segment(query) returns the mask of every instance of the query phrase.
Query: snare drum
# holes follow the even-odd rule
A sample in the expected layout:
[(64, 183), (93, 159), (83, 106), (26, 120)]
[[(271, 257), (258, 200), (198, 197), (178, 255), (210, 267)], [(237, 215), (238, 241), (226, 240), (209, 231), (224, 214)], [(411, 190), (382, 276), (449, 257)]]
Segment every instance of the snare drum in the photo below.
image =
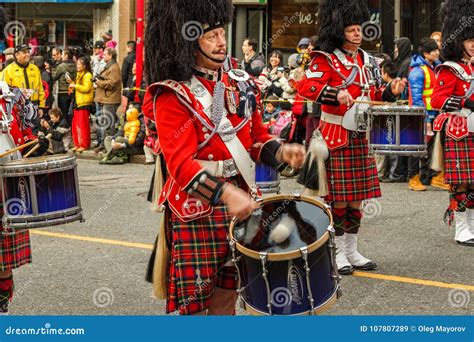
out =
[(231, 238), (230, 245), (234, 263), (238, 271), (240, 286), (238, 292), (247, 312), (254, 315), (305, 315), (318, 314), (330, 308), (340, 295), (339, 277), (335, 260), (334, 232), (329, 207), (309, 197), (281, 195), (276, 195), (264, 199), (260, 208), (245, 222), (237, 223), (235, 219), (231, 222), (230, 232)]
[(425, 139), (425, 109), (421, 107), (397, 106), (373, 106), (367, 110), (368, 121), (370, 130), (369, 134), (369, 146), (372, 152), (381, 155), (394, 155), (421, 156), (427, 154), (427, 145)]
[(4, 209), (3, 221), (7, 228), (17, 229), (46, 227), (63, 224), (83, 219), (83, 212), (81, 207), (78, 180), (76, 158), (68, 156), (49, 156), (25, 159), (8, 162), (0, 167), (0, 175), (2, 179), (2, 186)]
[(269, 166), (265, 165), (261, 163), (256, 163), (256, 184), (262, 193), (280, 193), (280, 176), (277, 170)]

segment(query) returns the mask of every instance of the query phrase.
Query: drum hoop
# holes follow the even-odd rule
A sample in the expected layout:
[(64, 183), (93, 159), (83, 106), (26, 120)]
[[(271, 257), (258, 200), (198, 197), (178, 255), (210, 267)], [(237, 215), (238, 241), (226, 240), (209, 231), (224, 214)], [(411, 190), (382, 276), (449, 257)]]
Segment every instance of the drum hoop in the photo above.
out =
[(389, 113), (398, 112), (403, 115), (407, 115), (409, 113), (411, 114), (416, 113), (421, 113), (425, 114), (426, 109), (424, 107), (414, 106), (388, 106), (384, 105), (382, 106), (372, 106), (366, 111), (370, 114), (373, 114), (374, 112)]
[[(330, 223), (328, 228), (333, 225), (333, 220), (331, 212), (324, 204), (312, 198), (306, 196), (284, 195), (275, 195), (273, 196), (269, 196), (262, 200), (263, 204), (279, 200), (286, 200), (290, 199), (308, 202), (318, 206), (328, 215)], [(237, 219), (234, 217), (231, 222), (229, 230), (230, 230), (230, 238), (235, 242), (237, 250), (243, 254), (253, 259), (260, 260), (260, 253), (250, 249), (240, 244), (234, 236), (234, 230)], [(267, 261), (284, 261), (296, 259), (302, 256), (300, 250), (296, 250), (291, 252), (281, 253), (267, 253)], [(310, 254), (323, 246), (329, 239), (329, 232), (326, 230), (320, 238), (311, 244), (307, 246), (308, 254)]]
[[(28, 158), (29, 162), (25, 164), (21, 164), (18, 160), (8, 162), (0, 166), (0, 176), (19, 176), (27, 174), (38, 174), (38, 173), (62, 171), (75, 168), (76, 164), (77, 165), (75, 156), (62, 156), (50, 160), (40, 157)], [(48, 167), (53, 163), (58, 166), (55, 168)]]
[[(328, 299), (318, 307), (314, 308), (313, 313), (318, 315), (328, 310), (337, 302), (338, 296), (338, 290), (340, 286), (337, 284), (334, 291)], [(244, 303), (246, 312), (253, 316), (270, 316), (270, 314), (266, 312), (261, 311), (255, 308), (250, 304), (242, 297), (240, 298)], [(306, 316), (311, 315), (311, 310), (300, 313), (288, 315), (279, 315), (282, 316)]]

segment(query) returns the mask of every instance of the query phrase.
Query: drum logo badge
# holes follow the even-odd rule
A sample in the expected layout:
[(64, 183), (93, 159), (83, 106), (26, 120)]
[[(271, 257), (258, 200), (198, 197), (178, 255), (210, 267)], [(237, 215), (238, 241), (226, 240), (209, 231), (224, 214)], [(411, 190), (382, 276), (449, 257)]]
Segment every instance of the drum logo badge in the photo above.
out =
[(291, 262), (288, 271), (288, 289), (290, 290), (291, 296), (292, 301), (298, 305), (302, 305), (303, 287), (303, 275), (301, 271), (295, 266)]
[(389, 144), (393, 144), (394, 143), (393, 134), (394, 118), (393, 116), (389, 116), (387, 119), (386, 126), (387, 124), (387, 141)]
[(25, 215), (28, 210), (27, 206), (29, 203), (30, 198), (27, 180), (23, 177), (20, 177), (18, 181), (18, 191), (16, 195), (19, 198), (10, 198), (5, 204), (5, 211), (11, 216), (18, 216)]

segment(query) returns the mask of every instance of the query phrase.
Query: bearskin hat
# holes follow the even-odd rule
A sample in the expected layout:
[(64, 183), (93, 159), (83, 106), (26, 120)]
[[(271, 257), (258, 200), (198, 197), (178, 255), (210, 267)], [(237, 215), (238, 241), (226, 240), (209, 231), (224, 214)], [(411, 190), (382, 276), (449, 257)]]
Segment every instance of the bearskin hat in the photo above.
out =
[(318, 43), (316, 49), (331, 53), (337, 48), (341, 48), (344, 42), (344, 28), (348, 26), (357, 24), (360, 25), (369, 20), (369, 10), (367, 0), (322, 0), (319, 9), (318, 16), (320, 24)]
[(5, 38), (5, 33), (4, 35), (5, 27), (9, 21), (8, 16), (5, 10), (1, 5), (0, 7), (0, 40), (6, 39)]
[(463, 41), (474, 38), (474, 0), (447, 0), (442, 4), (441, 11), (441, 18), (443, 18), (442, 31), (442, 37), (443, 41), (442, 46), (442, 55), (445, 60), (454, 61), (458, 61), (462, 59), (464, 50), (463, 45)]
[(192, 68), (195, 62), (195, 53), (198, 47), (198, 38), (208, 29), (223, 26), (232, 21), (233, 7), (231, 0), (154, 0), (148, 1), (147, 24), (145, 35), (145, 73), (149, 84), (169, 79), (177, 81), (183, 81), (190, 80), (193, 73)]

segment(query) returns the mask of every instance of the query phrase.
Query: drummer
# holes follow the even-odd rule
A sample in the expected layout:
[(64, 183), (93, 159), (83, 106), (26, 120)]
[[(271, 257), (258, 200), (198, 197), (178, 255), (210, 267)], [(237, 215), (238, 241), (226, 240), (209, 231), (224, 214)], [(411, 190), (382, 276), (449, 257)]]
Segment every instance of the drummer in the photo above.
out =
[[(433, 107), (442, 111), (434, 123), (434, 129), (441, 139), (437, 139), (435, 150), (441, 149), (444, 156), (445, 181), (450, 185), (450, 205), (445, 216), (450, 225), (454, 219), (456, 228), (455, 240), (460, 246), (474, 247), (474, 156), (472, 152), (474, 148), (474, 93), (474, 26), (468, 24), (467, 18), (474, 18), (474, 8), (471, 0), (449, 0), (444, 3), (441, 13), (444, 20), (442, 27), (442, 56), (447, 61), (437, 68), (438, 77), (434, 90), (432, 100)], [(460, 31), (458, 27), (465, 28)]]
[[(198, 7), (193, 0), (172, 1), (156, 0), (149, 3), (146, 39), (146, 73), (150, 86), (145, 97), (144, 114), (156, 121), (161, 150), (169, 173), (159, 203), (164, 204), (168, 241), (170, 248), (170, 272), (168, 280), (167, 312), (179, 311), (182, 315), (198, 314), (229, 315), (234, 313), (236, 298), (236, 272), (229, 260), (229, 249), (227, 238), (232, 216), (244, 221), (258, 207), (248, 191), (254, 186), (255, 168), (251, 168), (252, 159), (274, 167), (285, 167), (285, 162), (297, 168), (303, 164), (305, 153), (301, 145), (282, 144), (272, 139), (262, 124), (261, 106), (254, 81), (246, 72), (223, 67), (230, 64), (227, 55), (225, 26), (232, 20), (233, 9), (231, 0), (200, 1)], [(170, 31), (170, 27), (179, 27), (178, 31)]]
[[(330, 153), (329, 159), (326, 163), (328, 193), (325, 200), (332, 203), (332, 208), (337, 248), (336, 261), (340, 274), (351, 274), (355, 269), (374, 270), (377, 266), (375, 262), (361, 255), (357, 248), (358, 234), (362, 217), (361, 202), (381, 196), (375, 160), (368, 156), (368, 143), (364, 133), (350, 131), (342, 126), (343, 118), (354, 103), (355, 99), (361, 95), (362, 81), (358, 70), (348, 64), (356, 64), (361, 67), (368, 63), (372, 64), (373, 72), (367, 73), (370, 80), (376, 81), (370, 88), (370, 100), (395, 101), (405, 88), (406, 80), (395, 79), (385, 87), (381, 86), (382, 82), (377, 63), (373, 58), (360, 48), (363, 37), (360, 26), (369, 20), (368, 15), (369, 11), (366, 0), (327, 0), (321, 1), (319, 13), (321, 22), (318, 43), (312, 55), (312, 61), (305, 78), (298, 87), (299, 94), (308, 99), (322, 104), (322, 114), (319, 129)], [(307, 183), (312, 182), (318, 175), (312, 174), (305, 177)]]
[[(13, 235), (5, 234), (2, 225), (0, 233), (0, 315), (4, 315), (8, 314), (9, 303), (13, 298), (13, 270), (18, 268), (31, 262), (31, 250), (29, 234), (27, 230), (15, 232)], [(36, 113), (33, 106), (29, 106), (25, 107), (28, 103), (25, 98), (21, 98), (22, 94), (18, 96), (18, 103), (14, 107), (12, 112), (14, 121), (10, 123), (11, 134), (16, 144), (20, 145), (34, 138), (31, 129), (33, 123), (32, 119)], [(42, 142), (39, 149), (35, 152), (37, 155), (45, 152), (47, 148), (47, 143)], [(6, 100), (2, 98), (0, 104), (5, 112), (7, 112)], [(2, 203), (0, 211), (0, 215), (2, 218), (4, 209)], [(6, 14), (0, 13), (0, 18), (6, 18)], [(25, 111), (29, 114), (23, 115), (19, 115)], [(3, 7), (0, 7), (0, 12), (4, 11)], [(0, 27), (4, 27), (4, 23), (0, 23)], [(2, 87), (2, 91), (7, 90)], [(32, 110), (28, 113), (28, 109)]]

